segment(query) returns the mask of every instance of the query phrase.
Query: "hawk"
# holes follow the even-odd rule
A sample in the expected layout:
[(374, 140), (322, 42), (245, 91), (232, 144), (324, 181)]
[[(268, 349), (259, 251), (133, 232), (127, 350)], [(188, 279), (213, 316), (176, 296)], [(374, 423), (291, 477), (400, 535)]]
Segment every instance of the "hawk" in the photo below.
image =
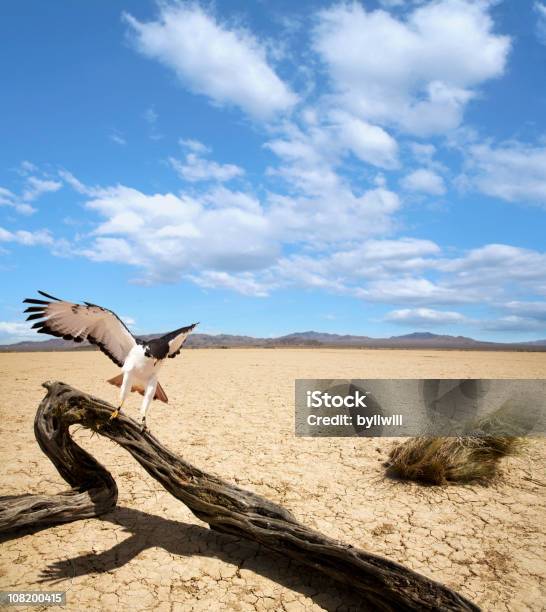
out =
[(142, 430), (146, 430), (146, 415), (152, 400), (156, 399), (168, 404), (168, 399), (158, 380), (158, 373), (166, 358), (174, 358), (179, 354), (183, 345), (197, 323), (180, 328), (159, 337), (146, 340), (134, 336), (120, 318), (112, 311), (92, 303), (86, 302), (79, 304), (65, 301), (41, 291), (37, 292), (48, 300), (28, 298), (23, 302), (30, 305), (24, 312), (29, 314), (26, 320), (37, 320), (32, 326), (37, 332), (81, 343), (85, 340), (95, 345), (117, 365), (122, 368), (122, 373), (107, 381), (112, 384), (120, 387), (120, 404), (110, 418), (116, 418), (130, 392), (135, 391), (144, 396), (140, 410)]

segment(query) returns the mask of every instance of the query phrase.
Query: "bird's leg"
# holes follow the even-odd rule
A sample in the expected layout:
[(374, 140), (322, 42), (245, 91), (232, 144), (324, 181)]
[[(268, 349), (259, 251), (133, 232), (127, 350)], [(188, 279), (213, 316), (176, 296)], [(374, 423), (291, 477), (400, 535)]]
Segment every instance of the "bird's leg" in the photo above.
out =
[(141, 407), (140, 411), (141, 417), (141, 430), (142, 432), (146, 430), (146, 417), (147, 411), (154, 397), (157, 385), (157, 379), (154, 375), (149, 381), (146, 388), (144, 398)]
[(120, 404), (116, 410), (111, 414), (110, 420), (117, 418), (130, 391), (132, 387), (131, 382), (131, 375), (129, 372), (125, 372), (120, 390)]

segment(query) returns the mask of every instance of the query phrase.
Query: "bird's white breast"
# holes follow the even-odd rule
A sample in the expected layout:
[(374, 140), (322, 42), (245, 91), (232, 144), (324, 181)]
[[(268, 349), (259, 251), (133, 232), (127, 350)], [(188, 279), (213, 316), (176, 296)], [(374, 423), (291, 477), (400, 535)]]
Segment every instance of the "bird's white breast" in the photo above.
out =
[(161, 361), (156, 362), (156, 360), (145, 355), (145, 348), (141, 345), (136, 345), (129, 353), (122, 368), (124, 372), (130, 372), (138, 379), (145, 381), (158, 372), (161, 366)]

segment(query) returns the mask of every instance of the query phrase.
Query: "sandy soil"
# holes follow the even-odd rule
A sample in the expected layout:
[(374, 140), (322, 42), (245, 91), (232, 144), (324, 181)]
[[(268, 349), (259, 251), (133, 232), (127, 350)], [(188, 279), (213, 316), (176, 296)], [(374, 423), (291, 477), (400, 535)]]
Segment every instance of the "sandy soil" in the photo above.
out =
[[(149, 418), (150, 428), (166, 445), (201, 467), (287, 506), (300, 520), (330, 536), (389, 557), (460, 591), (486, 610), (542, 610), (546, 605), (545, 577), (546, 509), (546, 440), (530, 440), (522, 456), (504, 460), (502, 478), (490, 487), (470, 486), (428, 487), (386, 480), (382, 466), (393, 439), (307, 439), (294, 437), (293, 387), (295, 378), (448, 377), (546, 378), (546, 353), (295, 349), (224, 350), (190, 350), (166, 365), (160, 379), (171, 401), (167, 408), (155, 402)], [(67, 590), (68, 610), (335, 610), (359, 603), (324, 579), (259, 547), (212, 533), (181, 504), (162, 489), (124, 451), (108, 441), (79, 430), (74, 437), (110, 469), (121, 492), (117, 509), (105, 517), (55, 527), (0, 543), (0, 589)], [(0, 410), (2, 494), (64, 490), (65, 484), (34, 441), (32, 425), (36, 407), (44, 393), (40, 382), (57, 378), (115, 403), (117, 390), (103, 382), (117, 373), (115, 366), (99, 353), (0, 354), (0, 374), (4, 395)], [(141, 397), (133, 393), (127, 412), (136, 416)]]

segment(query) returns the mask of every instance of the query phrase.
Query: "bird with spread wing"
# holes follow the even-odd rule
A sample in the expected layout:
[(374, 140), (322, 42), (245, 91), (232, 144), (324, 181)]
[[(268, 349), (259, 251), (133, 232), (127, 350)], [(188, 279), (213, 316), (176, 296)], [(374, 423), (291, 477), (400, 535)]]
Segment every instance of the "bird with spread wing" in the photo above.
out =
[(80, 343), (86, 340), (95, 345), (117, 365), (122, 368), (122, 373), (107, 381), (120, 388), (120, 405), (110, 418), (116, 418), (130, 392), (135, 390), (144, 396), (141, 407), (142, 430), (146, 429), (146, 415), (153, 398), (168, 404), (168, 399), (158, 380), (158, 373), (165, 359), (177, 357), (188, 336), (198, 323), (177, 329), (160, 337), (146, 340), (133, 336), (121, 319), (112, 311), (92, 303), (77, 304), (61, 300), (41, 291), (37, 292), (48, 300), (28, 298), (23, 302), (31, 305), (24, 311), (29, 314), (26, 320), (37, 320), (32, 326), (39, 333), (47, 334)]

